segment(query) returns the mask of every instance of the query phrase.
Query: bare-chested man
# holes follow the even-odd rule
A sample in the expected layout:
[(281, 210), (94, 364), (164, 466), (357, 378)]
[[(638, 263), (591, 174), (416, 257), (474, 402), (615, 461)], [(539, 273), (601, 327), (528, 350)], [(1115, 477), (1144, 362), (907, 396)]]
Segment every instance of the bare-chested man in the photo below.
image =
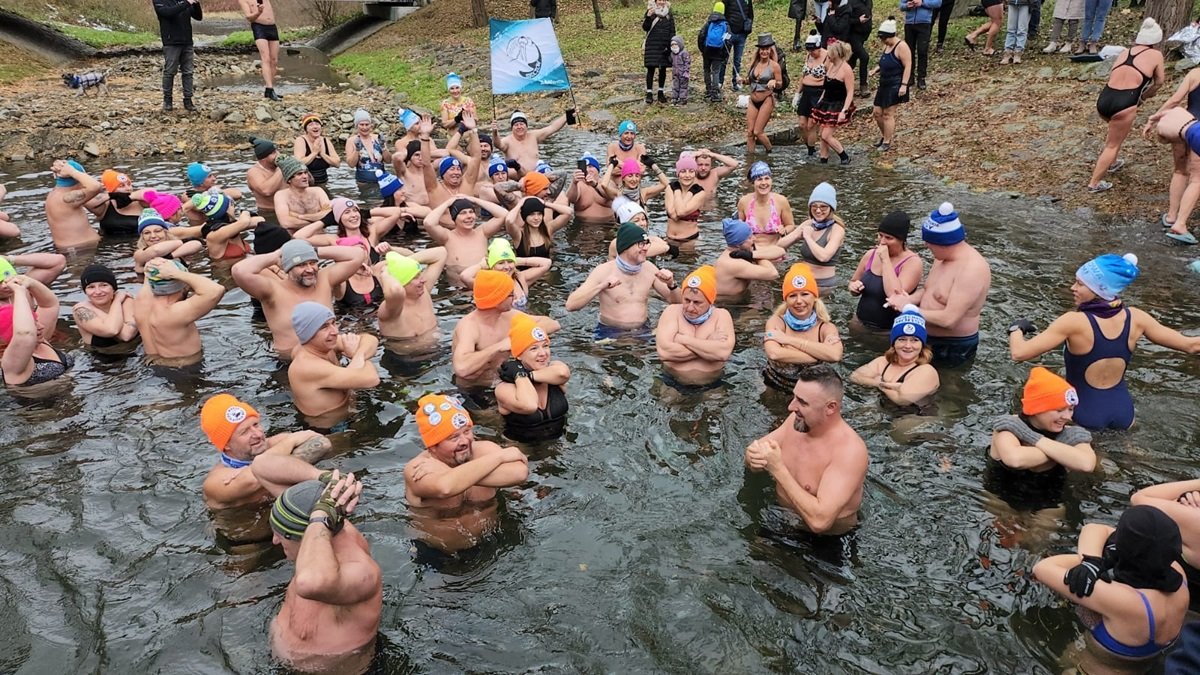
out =
[(701, 385), (710, 383), (719, 377), (735, 346), (735, 337), (732, 317), (728, 311), (714, 306), (718, 284), (715, 268), (705, 265), (690, 274), (683, 281), (682, 303), (669, 305), (661, 314), (655, 334), (657, 352), (666, 372), (684, 385)]
[(330, 211), (330, 204), (327, 194), (320, 187), (310, 186), (311, 176), (305, 166), (293, 156), (282, 156), (277, 158), (277, 165), (282, 175), (285, 186), (273, 195), (274, 208), (279, 224), (293, 234), (298, 230), (312, 223), (322, 220)]
[(56, 160), (51, 168), (56, 184), (47, 195), (45, 203), (45, 213), (54, 245), (60, 249), (95, 246), (100, 240), (100, 234), (90, 226), (85, 205), (104, 190), (103, 185), (93, 177), (75, 160)]
[(597, 158), (589, 154), (584, 154), (579, 161), (583, 165), (582, 169), (576, 169), (572, 175), (572, 181), (567, 193), (567, 201), (574, 207), (576, 220), (592, 223), (612, 223), (612, 201), (599, 187), (601, 166)]
[(225, 287), (205, 276), (189, 272), (180, 261), (155, 258), (146, 264), (146, 281), (134, 301), (134, 318), (140, 332), (146, 357), (159, 365), (184, 366), (198, 362), (202, 355), (202, 341), (195, 322), (215, 308), (225, 293)]
[(288, 560), (295, 561), (295, 574), (288, 586), (283, 603), (270, 628), (272, 653), (282, 662), (296, 671), (328, 673), (360, 673), (366, 671), (374, 655), (382, 606), (382, 575), (378, 564), (372, 559), (367, 541), (348, 519), (361, 495), (362, 486), (351, 473), (343, 477), (335, 470), (327, 481), (308, 480), (292, 486), (282, 493), (272, 508), (270, 519), (274, 542), (282, 547)]
[[(510, 354), (511, 347), (508, 336), (512, 317), (517, 311), (511, 308), (514, 282), (510, 275), (496, 270), (482, 270), (474, 277), (473, 296), (476, 309), (459, 320), (455, 327), (452, 339), (452, 363), (457, 382), (463, 387), (492, 389), (497, 380), (497, 368)], [(560, 329), (559, 322), (547, 317), (533, 316), (537, 324), (549, 335)]]
[(869, 459), (866, 446), (862, 439), (842, 418), (843, 381), (831, 365), (819, 364), (802, 370), (793, 391), (793, 398), (788, 407), (791, 414), (780, 427), (750, 444), (745, 451), (745, 462), (752, 471), (768, 471), (776, 483), (776, 492), (780, 502), (797, 513), (806, 527), (814, 533), (836, 535), (845, 533), (857, 525)]
[(261, 69), (265, 85), (264, 97), (279, 102), (283, 97), (274, 91), (274, 83), (278, 68), (278, 57), (280, 40), (271, 0), (238, 0), (245, 17), (250, 23), (253, 38), (260, 57)]
[[(218, 460), (210, 470), (203, 484), (203, 493), (206, 504), (211, 510), (233, 508), (262, 502), (276, 496), (292, 484), (280, 486), (265, 482), (249, 468), (257, 457), (268, 454), (292, 456), (311, 464), (321, 459), (332, 448), (327, 438), (310, 430), (278, 434), (268, 437), (262, 428), (258, 412), (251, 406), (227, 393), (221, 393), (209, 398), (201, 408), (201, 428), (220, 454)], [(316, 478), (319, 471), (314, 470), (313, 474), (302, 479)]]
[[(522, 173), (535, 172), (539, 158), (539, 145), (567, 124), (574, 123), (575, 109), (571, 108), (563, 115), (556, 118), (548, 125), (536, 130), (530, 130), (528, 126), (528, 118), (523, 112), (517, 111), (510, 116), (510, 135), (499, 138), (498, 148), (510, 159), (516, 160), (520, 165)], [(492, 137), (500, 137), (497, 129)]]
[(284, 188), (285, 184), (282, 173), (276, 164), (278, 153), (275, 145), (272, 141), (251, 136), (250, 142), (253, 146), (256, 162), (247, 172), (247, 181), (256, 202), (256, 207), (259, 213), (273, 213), (275, 209), (273, 198), (276, 192)]
[(493, 442), (474, 440), (472, 418), (456, 399), (438, 394), (428, 394), (419, 399), (416, 414), (418, 429), (426, 449), (406, 464), (404, 471), (406, 497), (412, 516), (412, 523), (422, 541), (442, 551), (453, 552), (472, 548), (493, 528), (496, 521), (496, 488), (518, 486), (528, 478), (528, 460), (516, 446), (503, 448)]
[[(358, 270), (367, 255), (360, 246), (333, 246), (316, 249), (307, 241), (291, 239), (275, 252), (250, 256), (236, 263), (232, 269), (232, 276), (238, 286), (262, 303), (264, 313), (273, 338), (274, 348), (280, 358), (289, 359), (298, 342), (291, 323), (292, 310), (302, 301), (313, 301), (332, 309), (332, 287), (347, 281)], [(322, 268), (318, 266), (318, 259), (333, 260), (335, 264)], [(270, 267), (278, 265), (287, 278), (282, 278)]]
[[(293, 359), (288, 368), (288, 377), (295, 405), (311, 424), (323, 428), (332, 428), (347, 417), (354, 390), (379, 386), (380, 379), (372, 359), (377, 351), (378, 338), (369, 334), (340, 334), (334, 312), (327, 306), (307, 300), (296, 305), (291, 316), (292, 327), (300, 344), (293, 351)], [(340, 360), (344, 356), (349, 362), (343, 367)]]
[(907, 304), (916, 304), (927, 321), (929, 338), (928, 345), (933, 351), (934, 366), (953, 368), (965, 364), (974, 357), (979, 341), (980, 314), (990, 287), (991, 273), (988, 261), (973, 247), (965, 242), (965, 231), (952, 204), (945, 202), (929, 215), (922, 227), (922, 237), (935, 259), (922, 288), (912, 294), (898, 293), (888, 297), (888, 304), (898, 311)]
[(596, 339), (601, 340), (635, 334), (648, 336), (648, 300), (652, 289), (669, 303), (679, 303), (681, 299), (679, 288), (669, 270), (661, 270), (645, 259), (651, 242), (644, 229), (627, 221), (618, 228), (616, 240), (617, 257), (597, 266), (583, 283), (567, 297), (566, 306), (567, 311), (577, 311), (587, 306), (595, 297), (600, 296), (600, 319), (595, 332)]
[(429, 200), (429, 204), (439, 204), (454, 196), (467, 196), (474, 195), (482, 163), (478, 156), (478, 135), (474, 128), (474, 118), (468, 118), (471, 126), (467, 131), (468, 145), (468, 153), (464, 154), (453, 148), (447, 148), (448, 155), (436, 162), (432, 161), (435, 149), (430, 136), (434, 123), (428, 118), (423, 118), (419, 126), (422, 157), (426, 159), (422, 163), (422, 178)]
[[(709, 195), (709, 204), (715, 203), (719, 181), (733, 173), (740, 166), (740, 162), (735, 158), (716, 153), (706, 148), (695, 151), (695, 159), (697, 164), (696, 181)], [(717, 167), (713, 166), (714, 161), (718, 161), (721, 165)]]
[(637, 140), (638, 128), (632, 120), (623, 120), (618, 127), (618, 138), (608, 144), (606, 155), (610, 164), (615, 157), (619, 166), (628, 159), (634, 159), (640, 161), (648, 151), (645, 145)]
[[(463, 195), (440, 203), (423, 219), (423, 228), (438, 245), (445, 247), (447, 254), (446, 266), (452, 282), (459, 283), (462, 270), (476, 263), (486, 256), (488, 240), (503, 229), (508, 211), (496, 204), (471, 196)], [(481, 219), (480, 210), (485, 210), (491, 214), (486, 221)], [(449, 214), (450, 227), (443, 225), (446, 214)]]
[(737, 297), (744, 293), (752, 281), (772, 281), (778, 279), (779, 273), (772, 261), (784, 257), (786, 253), (782, 247), (771, 245), (757, 246), (752, 235), (752, 230), (749, 224), (735, 218), (726, 218), (722, 224), (723, 233), (727, 247), (714, 263), (717, 274), (717, 296), (722, 297)]
[(431, 247), (407, 257), (392, 250), (385, 255), (385, 273), (380, 275), (384, 298), (377, 312), (381, 336), (417, 341), (425, 345), (436, 339), (438, 325), (431, 294), (446, 262), (446, 249), (442, 247)]

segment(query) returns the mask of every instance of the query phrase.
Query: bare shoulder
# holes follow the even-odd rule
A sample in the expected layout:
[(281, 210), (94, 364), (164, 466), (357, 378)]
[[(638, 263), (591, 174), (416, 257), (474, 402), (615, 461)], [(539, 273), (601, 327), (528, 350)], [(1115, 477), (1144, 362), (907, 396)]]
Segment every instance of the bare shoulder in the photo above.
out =
[(486, 456), (503, 450), (503, 448), (495, 442), (483, 440), (475, 440), (472, 446), (473, 455), (476, 457)]

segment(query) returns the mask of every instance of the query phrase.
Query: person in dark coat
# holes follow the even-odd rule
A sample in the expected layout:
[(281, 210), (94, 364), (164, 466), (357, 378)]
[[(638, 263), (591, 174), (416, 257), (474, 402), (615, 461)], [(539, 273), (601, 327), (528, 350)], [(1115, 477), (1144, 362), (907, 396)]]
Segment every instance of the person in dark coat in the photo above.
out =
[(806, 16), (807, 6), (807, 0), (790, 0), (787, 17), (795, 21), (795, 29), (793, 38), (792, 49), (793, 52), (798, 52), (803, 49), (802, 28), (803, 22)]
[(724, 14), (724, 4), (720, 0), (716, 1), (706, 23), (702, 27), (697, 38), (697, 50), (702, 56), (705, 81), (705, 96), (707, 101), (717, 103), (722, 101), (721, 91), (724, 69), (730, 47), (730, 32)]
[(658, 86), (657, 97), (658, 103), (668, 103), (664, 90), (666, 75), (672, 64), (670, 49), (670, 42), (675, 33), (675, 23), (668, 0), (653, 0), (648, 5), (642, 26), (647, 35), (644, 44), (644, 65), (647, 71), (646, 78), (646, 95), (645, 100), (647, 104), (654, 103), (653, 80), (656, 69), (658, 74), (657, 81)]
[(870, 36), (872, 28), (872, 0), (846, 0), (836, 9), (841, 14), (845, 14), (848, 30), (846, 39), (852, 48), (852, 55), (848, 63), (853, 69), (857, 66), (859, 78), (859, 92), (868, 93), (867, 81), (870, 57), (865, 45)]
[(557, 5), (556, 0), (530, 0), (530, 4), (534, 18), (549, 18), (556, 21), (557, 13)]
[[(743, 53), (748, 35), (752, 33), (754, 14), (752, 0), (729, 0), (725, 4), (724, 14), (729, 26), (731, 37), (731, 54), (733, 65), (731, 80), (733, 91), (740, 90), (740, 72)], [(724, 81), (725, 71), (723, 66), (720, 78)]]
[(184, 99), (184, 108), (190, 112), (196, 109), (193, 103), (193, 73), (194, 69), (193, 42), (191, 20), (201, 21), (203, 16), (199, 0), (153, 0), (153, 6), (160, 24), (160, 33), (164, 55), (164, 63), (162, 83), (163, 95), (163, 110), (168, 111), (173, 109), (173, 89), (176, 72), (182, 70), (182, 84)]

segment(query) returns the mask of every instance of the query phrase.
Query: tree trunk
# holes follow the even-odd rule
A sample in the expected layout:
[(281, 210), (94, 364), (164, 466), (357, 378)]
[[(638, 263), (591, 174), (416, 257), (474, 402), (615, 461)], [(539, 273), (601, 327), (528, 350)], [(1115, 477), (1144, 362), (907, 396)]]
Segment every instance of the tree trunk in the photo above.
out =
[(1159, 24), (1163, 31), (1164, 39), (1169, 37), (1189, 22), (1189, 14), (1192, 4), (1190, 0), (1147, 0), (1145, 7), (1145, 16), (1154, 18)]
[(488, 25), (488, 16), (485, 4), (485, 0), (471, 0), (472, 26), (478, 28)]
[(599, 0), (592, 0), (592, 7), (594, 15), (595, 28), (598, 30), (604, 30), (605, 28), (603, 24), (599, 4)]

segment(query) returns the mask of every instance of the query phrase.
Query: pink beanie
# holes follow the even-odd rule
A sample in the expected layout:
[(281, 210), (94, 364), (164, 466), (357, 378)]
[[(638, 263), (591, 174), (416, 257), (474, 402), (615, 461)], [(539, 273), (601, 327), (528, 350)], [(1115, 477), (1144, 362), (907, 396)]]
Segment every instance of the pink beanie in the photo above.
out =
[(158, 212), (161, 217), (165, 220), (169, 220), (181, 210), (182, 206), (182, 202), (174, 195), (170, 194), (158, 193), (154, 191), (148, 190), (143, 193), (151, 208)]
[(698, 170), (698, 166), (693, 154), (689, 152), (684, 152), (680, 154), (675, 166), (677, 172), (688, 170), (694, 171)]
[(621, 177), (623, 178), (629, 175), (639, 175), (643, 174), (643, 169), (637, 159), (630, 158), (625, 160), (621, 167)]

